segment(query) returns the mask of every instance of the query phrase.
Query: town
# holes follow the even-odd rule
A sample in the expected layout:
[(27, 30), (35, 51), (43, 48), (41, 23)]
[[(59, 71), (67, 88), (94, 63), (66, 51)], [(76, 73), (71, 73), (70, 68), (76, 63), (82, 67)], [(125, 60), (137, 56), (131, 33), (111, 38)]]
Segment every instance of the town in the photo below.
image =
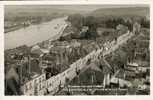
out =
[[(53, 31), (46, 30), (46, 36), (40, 36), (36, 34), (32, 37), (27, 35), (25, 38), (16, 40), (10, 38), (13, 36), (6, 36), (13, 33), (5, 33), (6, 37), (5, 52), (5, 95), (150, 95), (150, 49), (149, 45), (150, 39), (150, 20), (145, 16), (135, 16), (133, 15), (129, 17), (117, 16), (101, 17), (99, 9), (90, 15), (75, 14), (63, 15), (63, 17), (58, 17), (51, 20), (52, 26), (48, 26), (48, 24), (43, 24)], [(32, 42), (28, 41), (30, 37), (32, 38)], [(27, 31), (30, 26), (25, 26)], [(18, 30), (13, 30), (16, 35)], [(51, 34), (56, 34), (50, 39)], [(123, 8), (123, 13), (125, 9), (127, 10), (129, 8)], [(40, 33), (44, 29), (39, 29)], [(23, 43), (19, 41), (23, 41), (24, 45), (20, 45)], [(36, 40), (41, 38), (42, 41)], [(116, 13), (118, 10), (116, 7)]]

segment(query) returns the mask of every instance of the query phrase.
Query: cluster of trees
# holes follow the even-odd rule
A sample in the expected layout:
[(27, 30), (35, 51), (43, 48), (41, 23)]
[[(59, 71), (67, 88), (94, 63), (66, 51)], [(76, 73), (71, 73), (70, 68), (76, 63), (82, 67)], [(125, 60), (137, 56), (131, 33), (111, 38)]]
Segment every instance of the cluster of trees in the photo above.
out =
[(74, 15), (70, 15), (68, 18), (68, 21), (71, 22), (72, 26), (76, 28), (79, 32), (83, 26), (88, 26), (89, 28), (89, 32), (96, 32), (96, 28), (99, 27), (113, 28), (115, 29), (117, 25), (121, 24), (127, 26), (130, 31), (132, 31), (133, 25), (133, 23), (137, 21), (137, 22), (141, 24), (142, 27), (149, 28), (150, 26), (150, 21), (148, 20), (144, 17), (135, 18), (135, 17), (130, 18), (129, 16), (129, 18), (121, 17), (110, 17), (106, 18), (102, 17), (88, 16), (84, 16), (80, 14), (72, 14)]
[(79, 31), (81, 31), (81, 29), (83, 26), (84, 17), (82, 15), (78, 14), (72, 14), (74, 15), (70, 15), (67, 20), (68, 21), (72, 24), (73, 28), (74, 27)]
[(73, 14), (75, 15), (70, 15), (67, 20), (71, 23), (72, 27), (76, 28), (79, 33), (83, 27), (83, 26), (87, 26), (89, 28), (86, 33), (88, 34), (83, 35), (87, 38), (91, 37), (95, 37), (97, 35), (96, 31), (97, 25), (97, 21), (95, 17), (93, 16), (88, 16), (86, 17), (79, 14)]
[(140, 21), (141, 27), (148, 28), (150, 28), (150, 20), (145, 19), (147, 18), (142, 18)]
[(120, 24), (122, 24), (128, 27), (130, 31), (131, 30), (132, 32), (132, 27), (133, 27), (132, 23), (129, 21), (124, 22), (126, 21), (122, 18), (105, 18), (105, 19), (101, 17), (89, 16), (85, 16), (78, 14), (72, 14), (74, 15), (70, 15), (67, 20), (68, 21), (71, 23), (72, 27), (74, 27), (77, 31), (79, 33), (83, 27), (83, 26), (87, 26), (88, 28), (87, 32), (83, 33), (81, 37), (86, 38), (93, 38), (97, 37), (97, 31), (96, 31), (98, 27), (111, 28), (116, 29), (116, 26)]
[(117, 25), (121, 24), (127, 26), (130, 31), (132, 31), (133, 23), (129, 20), (124, 21), (126, 20), (122, 18), (112, 18), (114, 19), (109, 19), (105, 21), (105, 23), (106, 27), (110, 28), (114, 28), (115, 29)]
[(101, 17), (89, 16), (84, 16), (80, 14), (73, 14), (75, 15), (71, 15), (68, 17), (68, 21), (71, 22), (72, 26), (78, 29), (79, 30), (84, 26), (88, 26), (90, 30), (91, 27), (93, 31), (94, 30), (97, 29), (95, 28), (99, 26), (111, 28), (117, 28), (115, 27), (119, 24), (128, 24), (126, 25), (130, 24), (129, 20), (128, 22), (123, 21), (125, 20), (121, 18), (105, 18), (105, 19)]

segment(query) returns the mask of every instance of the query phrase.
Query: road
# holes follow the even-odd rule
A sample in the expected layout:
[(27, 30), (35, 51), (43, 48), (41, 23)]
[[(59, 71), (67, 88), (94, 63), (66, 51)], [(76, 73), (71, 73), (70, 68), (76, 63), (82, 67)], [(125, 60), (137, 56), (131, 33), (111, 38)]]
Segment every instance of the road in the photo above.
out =
[[(71, 64), (69, 68), (63, 72), (44, 81), (43, 84), (44, 85), (42, 89), (40, 91), (39, 89), (39, 85), (40, 87), (41, 83), (37, 85), (37, 87), (38, 91), (37, 91), (39, 95), (43, 95), (45, 93), (46, 89), (47, 89), (49, 93), (46, 95), (56, 95), (56, 93), (58, 93), (62, 88), (60, 90), (60, 87), (64, 87), (63, 88), (69, 84), (69, 82), (77, 76), (77, 71), (80, 70), (80, 72), (83, 72), (91, 66), (95, 66), (93, 65), (86, 65), (89, 59), (91, 59), (93, 63), (100, 55), (101, 57), (101, 53), (104, 57), (105, 56), (116, 50), (122, 45), (126, 43), (134, 34), (128, 32), (128, 33), (121, 35), (123, 36), (118, 37), (117, 42), (115, 42), (113, 41), (108, 44), (103, 48), (108, 48), (107, 50), (102, 48), (93, 51), (87, 55), (85, 57), (81, 58), (72, 64)], [(60, 35), (61, 34), (63, 33), (58, 31)], [(61, 32), (63, 29), (62, 27)], [(67, 79), (69, 80), (66, 80)]]
[(52, 21), (44, 23), (37, 25), (32, 25), (28, 27), (20, 29), (15, 31), (9, 32), (7, 34), (6, 33), (4, 38), (5, 42), (5, 46), (4, 49), (7, 50), (7, 49), (11, 49), (24, 45), (31, 46), (33, 45), (49, 39), (55, 40), (56, 39), (59, 37), (59, 33), (61, 36), (61, 30), (65, 30), (64, 29), (67, 25), (68, 24), (64, 21), (68, 18), (66, 17), (60, 17), (62, 18), (57, 18), (52, 20)]
[[(100, 49), (94, 52), (94, 51), (88, 54), (88, 55), (81, 59), (82, 63), (79, 62), (80, 59), (72, 64), (70, 68), (60, 74), (59, 74), (57, 78), (55, 78), (57, 83), (52, 83), (54, 87), (54, 88), (59, 86), (60, 81), (61, 82), (61, 86), (65, 87), (64, 86), (68, 83), (65, 82), (65, 78), (68, 78), (70, 82), (74, 77), (78, 76), (76, 74), (76, 67), (82, 71), (88, 69), (89, 66), (87, 66), (85, 65), (86, 61), (86, 59), (90, 58), (93, 59), (94, 59), (95, 54), (96, 55), (100, 56), (100, 53), (98, 52), (103, 52), (103, 54), (104, 56), (109, 54), (119, 48), (119, 47), (127, 42), (127, 40), (128, 40), (134, 35), (131, 33), (127, 33), (123, 35), (118, 38), (117, 43), (113, 44), (109, 43), (112, 45), (107, 46), (108, 50), (102, 51), (104, 50), (100, 50)], [(54, 90), (53, 87), (52, 90)], [(56, 92), (55, 90), (54, 92)]]

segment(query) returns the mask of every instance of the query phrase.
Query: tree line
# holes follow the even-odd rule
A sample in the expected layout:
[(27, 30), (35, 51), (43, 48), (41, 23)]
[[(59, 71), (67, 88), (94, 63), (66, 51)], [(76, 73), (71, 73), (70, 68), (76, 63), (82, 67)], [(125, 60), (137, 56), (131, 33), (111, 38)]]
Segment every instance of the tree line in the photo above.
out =
[(72, 24), (72, 26), (76, 28), (79, 32), (81, 30), (83, 26), (87, 26), (89, 27), (89, 31), (91, 32), (95, 32), (97, 27), (98, 27), (114, 28), (115, 29), (117, 25), (121, 24), (127, 26), (129, 30), (132, 30), (133, 24), (133, 23), (137, 21), (142, 27), (146, 28), (150, 28), (150, 21), (144, 17), (135, 18), (131, 17), (133, 18), (128, 17), (130, 18), (118, 17), (114, 17), (106, 18), (102, 17), (88, 16), (84, 16), (80, 14), (72, 14), (74, 15), (70, 15), (67, 20), (68, 21)]

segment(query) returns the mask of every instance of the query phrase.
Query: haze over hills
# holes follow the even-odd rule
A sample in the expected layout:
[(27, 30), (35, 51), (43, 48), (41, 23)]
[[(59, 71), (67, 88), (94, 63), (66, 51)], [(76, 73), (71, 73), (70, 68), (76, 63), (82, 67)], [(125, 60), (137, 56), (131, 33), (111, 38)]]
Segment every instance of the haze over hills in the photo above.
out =
[(113, 5), (44, 5), (46, 6), (42, 5), (35, 6), (33, 5), (23, 5), (21, 6), (17, 5), (15, 6), (5, 6), (5, 19), (11, 19), (17, 16), (20, 17), (25, 16), (23, 17), (30, 16), (47, 16), (64, 15), (68, 15), (76, 13), (82, 14), (86, 16), (89, 15), (99, 17), (113, 17), (111, 16), (120, 17), (127, 17), (140, 16), (147, 17), (149, 20), (150, 10), (148, 6), (144, 6), (136, 5), (135, 6), (119, 5), (111, 6)]
[(75, 13), (83, 13), (83, 11), (80, 11), (68, 9), (62, 9), (62, 7), (59, 7), (61, 6), (54, 8), (56, 7), (48, 6), (43, 6), (39, 5), (37, 6), (30, 5), (26, 6), (5, 6), (5, 17), (9, 18), (17, 16), (48, 16), (56, 14), (63, 14), (67, 15)]
[(38, 6), (30, 5), (25, 5), (19, 6), (21, 5), (17, 5), (13, 6), (5, 6), (5, 13), (6, 17), (9, 16), (17, 15), (20, 16), (26, 16), (27, 14), (36, 15), (40, 15), (56, 13), (60, 13), (69, 14), (78, 13), (83, 14), (90, 13), (97, 16), (104, 16), (112, 15), (116, 16), (127, 15), (137, 15), (142, 16), (147, 15), (148, 17), (149, 13), (149, 7), (137, 5), (133, 6), (121, 5), (44, 5), (36, 5)]
[(150, 12), (150, 11), (149, 7), (123, 7), (121, 8), (104, 8), (98, 9), (90, 13), (89, 15), (92, 15), (98, 17), (113, 16), (118, 17), (123, 16), (121, 17), (125, 17), (140, 16), (149, 18)]

